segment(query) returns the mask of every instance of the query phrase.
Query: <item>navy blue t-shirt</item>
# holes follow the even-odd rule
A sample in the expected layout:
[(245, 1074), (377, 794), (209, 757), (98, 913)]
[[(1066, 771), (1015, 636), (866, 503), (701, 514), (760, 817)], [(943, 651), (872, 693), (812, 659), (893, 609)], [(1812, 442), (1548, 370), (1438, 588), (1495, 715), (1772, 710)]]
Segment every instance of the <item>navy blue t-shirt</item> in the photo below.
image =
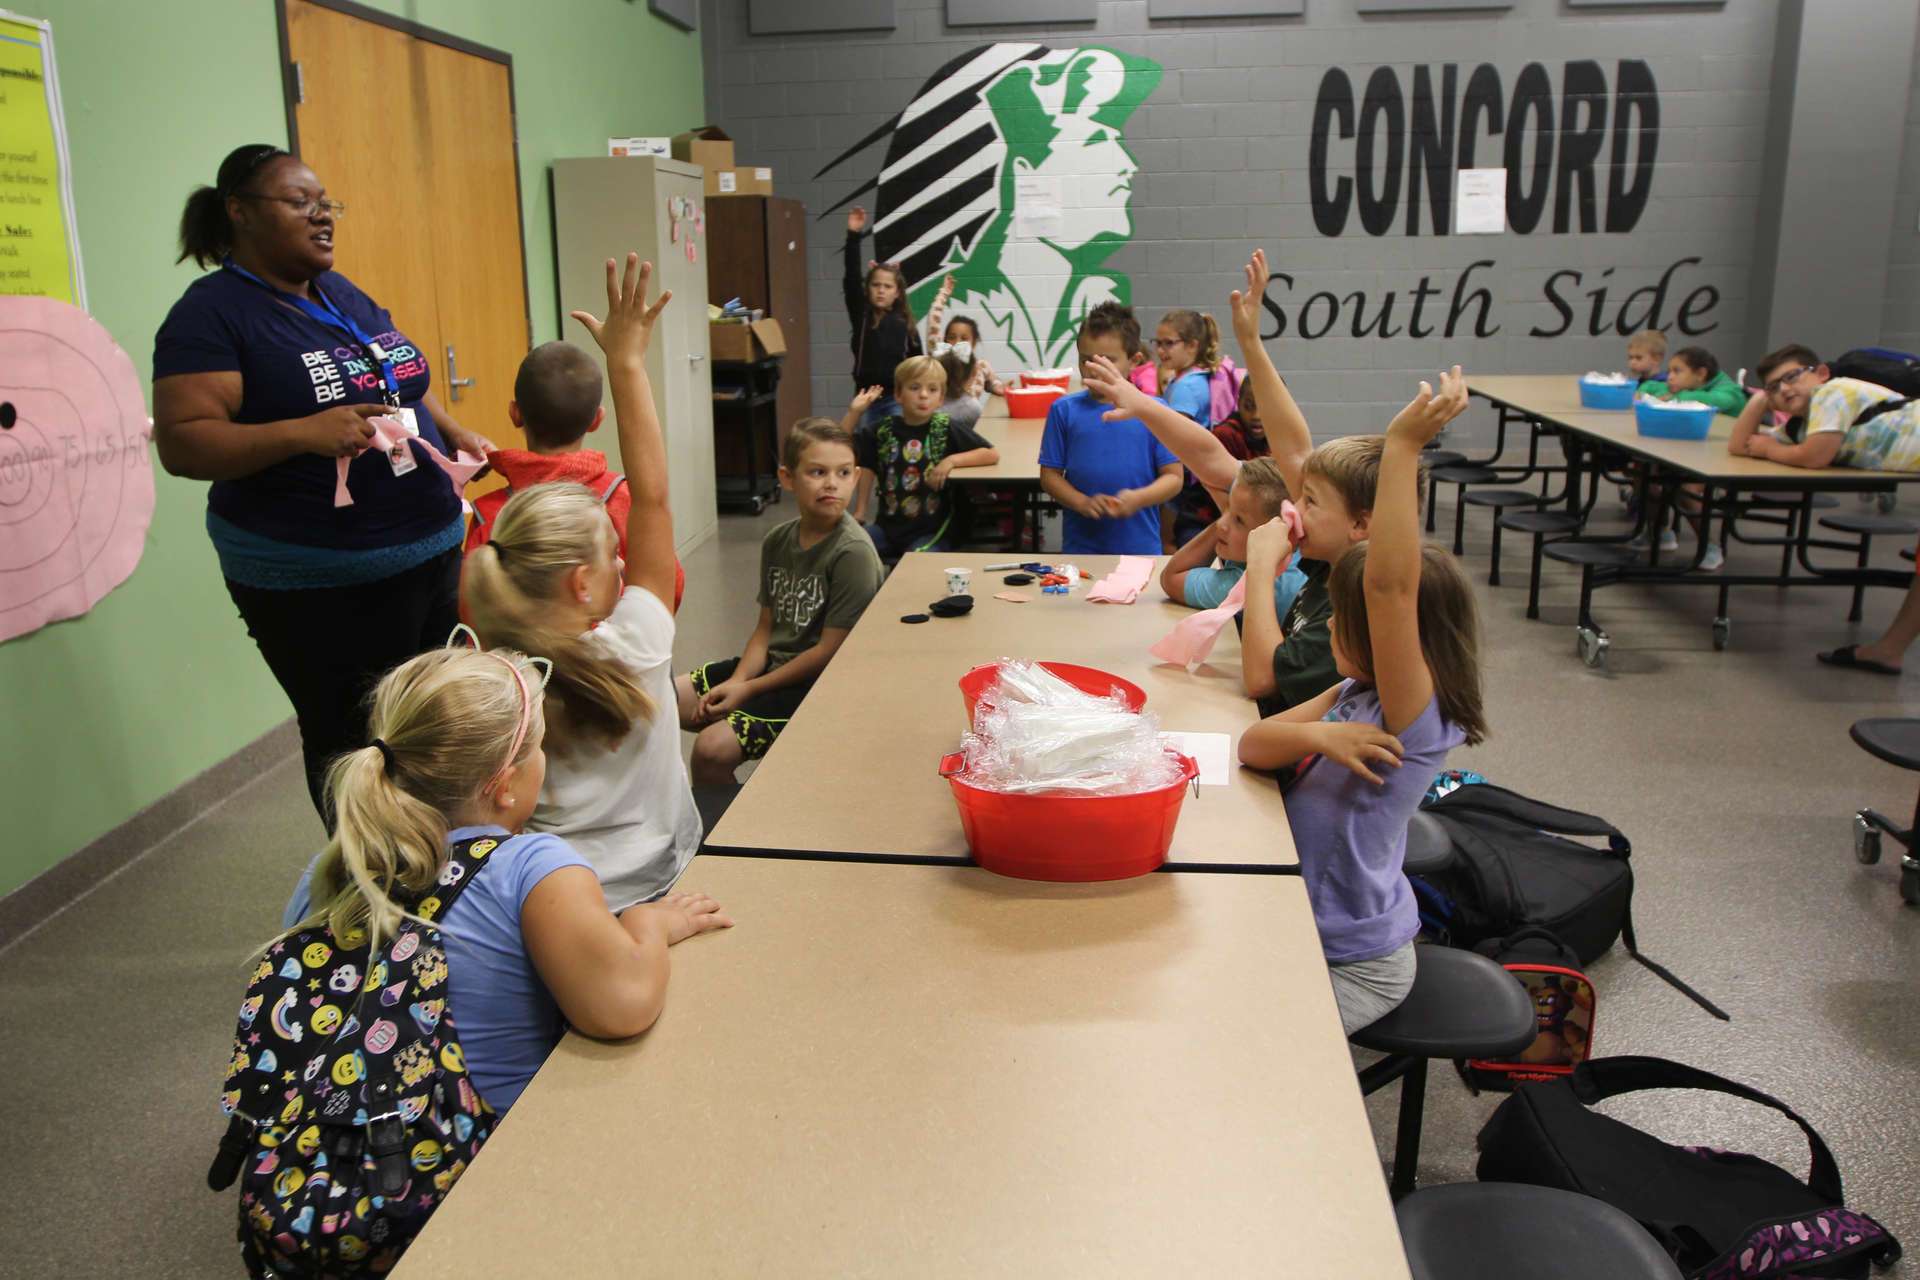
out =
[[(156, 335), (153, 377), (210, 372), (239, 372), (244, 394), (234, 421), (245, 424), (304, 418), (334, 405), (380, 402), (385, 394), (379, 366), (351, 336), (312, 317), (234, 271), (219, 268), (194, 282), (174, 305)], [(461, 515), (460, 498), (438, 467), (416, 446), (414, 471), (397, 478), (385, 453), (371, 449), (354, 460), (348, 476), (353, 505), (334, 508), (336, 460), (312, 454), (299, 455), (237, 480), (214, 481), (209, 492), (209, 511), (240, 529), (278, 542), (353, 551), (413, 544), (443, 531)], [(328, 271), (311, 284), (391, 354), (403, 406), (413, 408), (421, 435), (444, 453), (449, 452), (421, 401), (431, 387), (427, 358), (395, 326), (390, 315), (342, 275)]]

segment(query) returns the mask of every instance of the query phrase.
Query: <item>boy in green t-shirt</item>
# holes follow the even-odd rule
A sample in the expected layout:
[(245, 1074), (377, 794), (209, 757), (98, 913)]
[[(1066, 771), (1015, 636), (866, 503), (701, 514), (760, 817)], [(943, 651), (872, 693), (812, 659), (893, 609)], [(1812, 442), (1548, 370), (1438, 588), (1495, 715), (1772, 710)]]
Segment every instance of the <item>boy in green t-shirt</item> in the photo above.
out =
[(704, 664), (675, 682), (681, 728), (696, 734), (690, 772), (694, 784), (731, 783), (740, 764), (763, 757), (880, 587), (884, 572), (872, 542), (846, 508), (856, 489), (858, 469), (851, 437), (840, 424), (816, 417), (796, 422), (786, 443), (779, 475), (782, 486), (794, 494), (801, 514), (767, 532), (761, 550), (758, 622), (740, 657)]

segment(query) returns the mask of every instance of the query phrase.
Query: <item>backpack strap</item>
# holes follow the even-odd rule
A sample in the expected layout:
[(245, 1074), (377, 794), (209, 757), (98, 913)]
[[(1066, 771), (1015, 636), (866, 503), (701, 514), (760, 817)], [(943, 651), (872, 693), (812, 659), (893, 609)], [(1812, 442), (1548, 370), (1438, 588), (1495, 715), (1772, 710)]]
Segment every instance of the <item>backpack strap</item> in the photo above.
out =
[(1657, 1057), (1630, 1055), (1589, 1060), (1575, 1068), (1570, 1083), (1576, 1097), (1586, 1106), (1627, 1093), (1660, 1088), (1694, 1089), (1727, 1094), (1766, 1106), (1782, 1114), (1800, 1128), (1808, 1140), (1812, 1160), (1806, 1184), (1818, 1195), (1835, 1206), (1844, 1203), (1841, 1175), (1827, 1144), (1810, 1123), (1777, 1099), (1748, 1086), (1701, 1069)]
[(1851, 426), (1857, 427), (1865, 424), (1886, 413), (1898, 410), (1915, 403), (1915, 399), (1911, 397), (1884, 400), (1868, 407), (1855, 417)]
[(1494, 814), (1552, 834), (1606, 838), (1611, 852), (1623, 859), (1630, 857), (1632, 845), (1624, 834), (1602, 818), (1538, 801), (1491, 783), (1481, 783), (1470, 787), (1461, 787), (1422, 807), (1438, 812), (1454, 809), (1472, 810)]
[(611, 481), (603, 490), (599, 496), (599, 500), (603, 507), (609, 504), (613, 496), (626, 480), (625, 473), (614, 475)]

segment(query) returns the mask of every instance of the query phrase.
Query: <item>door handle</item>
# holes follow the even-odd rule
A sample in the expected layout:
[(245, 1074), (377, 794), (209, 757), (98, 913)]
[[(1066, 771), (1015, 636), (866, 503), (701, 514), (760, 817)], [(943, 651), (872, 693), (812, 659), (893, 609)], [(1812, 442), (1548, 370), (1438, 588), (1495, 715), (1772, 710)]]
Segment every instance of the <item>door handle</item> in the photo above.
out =
[(470, 377), (463, 379), (458, 377), (455, 347), (449, 343), (446, 348), (447, 374), (450, 402), (457, 402), (460, 398), (460, 388), (475, 386), (475, 379)]
[(690, 363), (698, 363), (703, 362), (707, 357), (703, 354), (689, 354), (688, 359)]

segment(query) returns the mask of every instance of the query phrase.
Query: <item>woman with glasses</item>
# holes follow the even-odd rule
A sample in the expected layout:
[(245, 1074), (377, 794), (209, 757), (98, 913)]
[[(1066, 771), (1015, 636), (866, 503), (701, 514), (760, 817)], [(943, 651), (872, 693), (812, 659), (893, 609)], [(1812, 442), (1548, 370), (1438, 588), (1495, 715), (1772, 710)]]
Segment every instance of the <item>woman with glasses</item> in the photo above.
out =
[[(154, 435), (161, 463), (171, 475), (210, 481), (206, 522), (231, 598), (298, 718), (310, 793), (324, 821), (333, 825), (321, 789), (329, 760), (366, 744), (365, 695), (382, 673), (444, 640), (454, 624), (463, 522), (461, 497), (421, 444), (449, 457), (462, 449), (483, 456), (486, 442), (462, 429), (431, 394), (428, 362), (382, 307), (333, 269), (335, 224), (344, 212), (308, 167), (279, 147), (253, 143), (227, 155), (214, 181), (189, 195), (180, 224), (180, 257), (210, 269), (186, 289), (158, 330), (153, 365)], [(370, 449), (376, 416), (398, 419), (417, 439), (385, 449)], [(352, 459), (341, 488), (338, 459)]]

